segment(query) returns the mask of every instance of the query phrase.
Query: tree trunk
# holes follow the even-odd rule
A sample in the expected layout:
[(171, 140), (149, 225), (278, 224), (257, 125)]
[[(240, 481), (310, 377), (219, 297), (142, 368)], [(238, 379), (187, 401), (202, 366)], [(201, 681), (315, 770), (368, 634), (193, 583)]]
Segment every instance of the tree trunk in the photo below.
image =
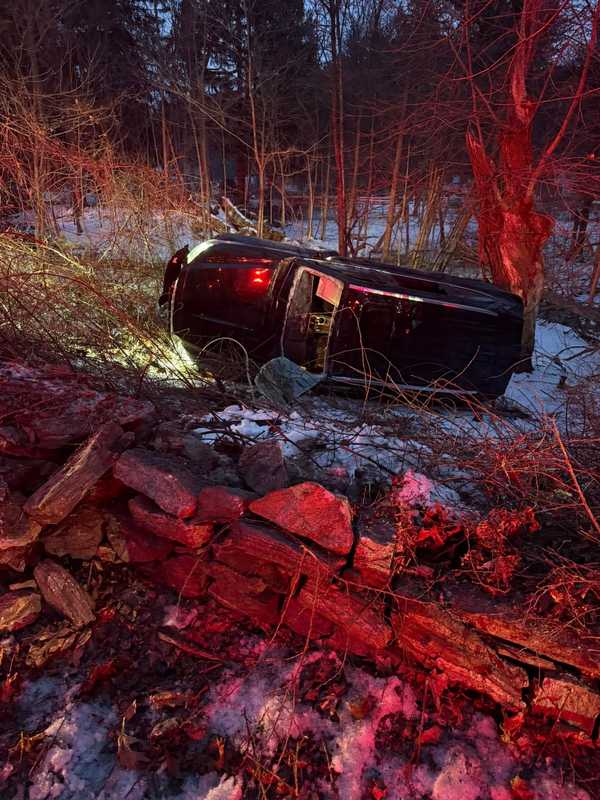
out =
[(328, 156), (325, 178), (325, 183), (322, 196), (321, 219), (321, 224), (320, 239), (324, 241), (326, 237), (329, 209), (330, 176), (331, 167), (331, 163)]
[(583, 201), (578, 209), (574, 212), (571, 245), (568, 256), (568, 260), (577, 259), (581, 254), (584, 248), (589, 221), (590, 212), (592, 207), (592, 196), (588, 196)]
[(340, 21), (339, 17), (340, 11), (339, 2), (331, 3), (330, 12), (330, 37), (333, 75), (332, 84), (332, 96), (331, 128), (336, 168), (336, 195), (338, 234), (338, 248), (340, 255), (347, 256), (347, 218), (345, 182), (343, 104), (343, 83), (342, 66), (340, 50), (341, 40)]
[(384, 261), (389, 258), (393, 227), (396, 219), (396, 200), (398, 192), (399, 175), (400, 171), (403, 137), (402, 133), (399, 133), (397, 137), (391, 183), (388, 198), (388, 204), (386, 218), (386, 227), (384, 233), (382, 245), (382, 257)]
[(537, 312), (543, 289), (543, 247), (552, 229), (553, 221), (548, 217), (534, 210), (534, 200), (523, 179), (523, 174), (531, 171), (531, 119), (526, 125), (514, 123), (502, 135), (500, 145), (500, 165), (498, 169), (487, 155), (481, 142), (469, 134), (467, 144), (475, 178), (475, 187), (479, 206), (477, 215), (480, 259), (489, 266), (495, 284), (521, 297), (524, 304), (524, 320), (521, 359), (518, 371), (531, 371)]
[(313, 239), (313, 225), (314, 203), (314, 190), (311, 161), (308, 155), (306, 159), (307, 171), (308, 201), (307, 216), (307, 239)]
[(598, 243), (596, 247), (594, 258), (594, 267), (590, 287), (590, 292), (589, 294), (588, 303), (593, 304), (595, 299), (595, 296), (600, 279), (600, 243)]

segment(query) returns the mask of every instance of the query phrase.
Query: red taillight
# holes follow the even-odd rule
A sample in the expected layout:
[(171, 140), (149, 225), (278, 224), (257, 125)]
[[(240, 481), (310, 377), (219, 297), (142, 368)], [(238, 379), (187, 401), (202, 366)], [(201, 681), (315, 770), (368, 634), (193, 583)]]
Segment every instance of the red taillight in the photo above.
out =
[(253, 269), (251, 272), (251, 283), (254, 285), (261, 285), (267, 286), (270, 282), (270, 270), (266, 269)]
[(233, 284), (233, 288), (236, 293), (241, 295), (248, 294), (261, 294), (268, 291), (273, 273), (273, 270), (265, 268), (255, 268), (253, 269), (236, 270), (236, 276)]

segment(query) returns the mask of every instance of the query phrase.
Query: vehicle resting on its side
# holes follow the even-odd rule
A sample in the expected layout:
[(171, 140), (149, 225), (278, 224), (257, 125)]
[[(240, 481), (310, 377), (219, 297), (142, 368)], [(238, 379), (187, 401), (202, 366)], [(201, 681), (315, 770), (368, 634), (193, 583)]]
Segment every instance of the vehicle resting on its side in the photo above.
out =
[(227, 336), (241, 343), (252, 360), (261, 364), (281, 354), (332, 384), (386, 387), (393, 391), (408, 390), (497, 397), (504, 392), (519, 358), (524, 309), (520, 298), (482, 281), (410, 269), (362, 258), (343, 258), (333, 251), (324, 251), (225, 233), (191, 248), (180, 249), (168, 262), (160, 303), (168, 307), (171, 333), (180, 338), (188, 353), (197, 356), (210, 341)]

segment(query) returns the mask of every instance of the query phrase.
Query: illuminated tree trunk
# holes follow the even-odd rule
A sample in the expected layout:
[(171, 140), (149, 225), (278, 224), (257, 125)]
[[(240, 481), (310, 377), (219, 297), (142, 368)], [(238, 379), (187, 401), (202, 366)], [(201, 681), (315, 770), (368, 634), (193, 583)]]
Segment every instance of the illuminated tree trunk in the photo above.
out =
[(524, 323), (522, 341), (522, 370), (531, 369), (531, 360), (535, 339), (535, 327), (537, 312), (543, 289), (543, 247), (552, 229), (553, 222), (550, 218), (535, 211), (534, 202), (523, 175), (531, 176), (531, 124), (521, 125), (514, 120), (513, 127), (503, 133), (498, 166), (486, 154), (482, 143), (469, 133), (467, 143), (473, 169), (478, 203), (478, 231), (480, 259), (489, 268), (494, 284), (520, 296), (524, 304)]
[(534, 163), (532, 144), (532, 124), (540, 102), (528, 97), (526, 81), (539, 39), (555, 17), (555, 10), (543, 0), (524, 0), (517, 29), (517, 39), (508, 73), (509, 91), (506, 104), (506, 115), (498, 136), (498, 155), (495, 161), (486, 153), (481, 128), (478, 124), (467, 135), (467, 145), (473, 170), (478, 206), (479, 249), (482, 263), (489, 267), (494, 283), (520, 296), (524, 304), (521, 371), (530, 370), (535, 337), (536, 317), (544, 286), (543, 248), (553, 228), (553, 220), (535, 210), (535, 187), (549, 160), (562, 139), (583, 95), (591, 58), (596, 46), (600, 4), (594, 7), (589, 41), (578, 84), (558, 131), (539, 159)]
[(534, 206), (534, 169), (532, 146), (532, 124), (538, 105), (527, 96), (526, 80), (535, 52), (536, 43), (545, 11), (541, 0), (525, 0), (520, 17), (517, 42), (508, 75), (510, 89), (505, 120), (498, 136), (499, 152), (496, 162), (486, 153), (480, 130), (477, 137), (472, 130), (467, 135), (467, 145), (473, 170), (478, 206), (478, 232), (481, 263), (488, 266), (495, 284), (520, 296), (524, 304), (521, 371), (530, 370), (535, 337), (536, 316), (543, 289), (543, 247), (553, 227), (552, 219), (537, 212)]

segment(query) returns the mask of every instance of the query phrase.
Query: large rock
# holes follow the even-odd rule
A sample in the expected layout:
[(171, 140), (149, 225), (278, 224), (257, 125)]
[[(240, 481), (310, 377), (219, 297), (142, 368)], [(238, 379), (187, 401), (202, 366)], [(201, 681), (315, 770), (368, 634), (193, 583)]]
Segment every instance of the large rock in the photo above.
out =
[[(31, 447), (41, 451), (54, 450), (83, 441), (102, 425), (109, 421), (115, 421), (124, 428), (137, 431), (149, 425), (155, 418), (155, 407), (148, 402), (96, 391), (87, 384), (85, 377), (68, 369), (49, 367), (42, 369), (4, 361), (0, 366), (0, 379), (3, 389), (0, 399), (0, 418), (9, 414), (15, 430), (20, 432), (21, 441), (16, 441), (14, 432), (7, 432), (4, 437), (0, 432), (0, 449), (14, 453), (32, 454)], [(2, 440), (7, 440), (8, 446), (2, 449)]]
[(0, 596), (0, 632), (12, 632), (22, 628), (31, 624), (37, 619), (41, 610), (41, 600), (40, 596), (37, 592), (25, 591), (13, 591)]
[(297, 634), (309, 640), (314, 640), (328, 638), (334, 635), (335, 629), (334, 623), (327, 619), (312, 608), (302, 605), (296, 598), (292, 597), (285, 602), (281, 615), (281, 622)]
[(276, 491), (250, 503), (250, 511), (274, 523), (286, 531), (311, 540), (336, 554), (347, 555), (351, 550), (354, 539), (351, 522), (351, 509), (347, 499), (332, 493), (319, 484), (307, 482)]
[(74, 511), (60, 526), (41, 539), (46, 552), (59, 557), (68, 556), (75, 559), (87, 560), (93, 558), (103, 537), (106, 518), (103, 512), (93, 506), (81, 506)]
[(354, 569), (358, 572), (361, 583), (376, 588), (383, 588), (389, 585), (392, 575), (396, 541), (396, 531), (394, 525), (383, 520), (376, 520), (358, 526), (358, 539), (353, 561)]
[(209, 486), (203, 488), (198, 495), (197, 506), (197, 516), (199, 520), (223, 523), (233, 522), (243, 515), (254, 495), (239, 489), (233, 489), (226, 486)]
[(279, 621), (278, 596), (268, 589), (266, 583), (259, 578), (250, 578), (242, 576), (223, 564), (212, 563), (208, 572), (213, 580), (208, 593), (223, 605), (249, 617), (255, 624), (262, 628), (268, 629), (277, 625)]
[(242, 573), (264, 576), (269, 565), (274, 565), (291, 577), (299, 579), (302, 575), (316, 579), (328, 580), (342, 568), (344, 559), (334, 557), (318, 548), (310, 549), (266, 526), (250, 523), (240, 520), (232, 525), (229, 534), (215, 541), (212, 548), (216, 558)]
[(23, 572), (27, 565), (31, 549), (30, 545), (23, 547), (17, 547), (0, 550), (0, 566), (7, 567), (18, 572)]
[(129, 500), (129, 510), (136, 523), (143, 529), (157, 536), (175, 541), (192, 548), (197, 548), (207, 544), (213, 534), (213, 524), (198, 522), (194, 518), (186, 520), (166, 514), (152, 501), (141, 495)]
[(49, 461), (26, 458), (19, 458), (12, 456), (4, 456), (0, 455), (0, 481), (4, 480), (9, 488), (16, 489), (29, 493), (39, 487), (56, 468), (55, 464)]
[(561, 626), (530, 611), (523, 613), (523, 600), (518, 598), (507, 599), (493, 598), (471, 585), (462, 584), (453, 586), (449, 584), (446, 589), (451, 607), (455, 615), (481, 632), (505, 642), (509, 642), (558, 662), (574, 667), (584, 674), (594, 678), (600, 678), (600, 645), (597, 637), (589, 634), (572, 632)]
[(104, 425), (78, 450), (68, 459), (64, 466), (60, 469), (29, 498), (24, 506), (24, 510), (42, 525), (59, 523), (70, 513), (92, 487), (113, 465), (123, 449), (129, 442), (132, 434), (123, 434), (123, 430), (117, 423), (109, 422)]
[(263, 495), (269, 492), (283, 488), (288, 485), (288, 475), (281, 448), (278, 442), (272, 442), (266, 441), (245, 447), (239, 459), (239, 470), (242, 477), (248, 487), (259, 494)]
[(197, 495), (201, 487), (201, 480), (187, 466), (185, 461), (174, 456), (166, 456), (144, 448), (138, 447), (126, 451), (115, 464), (113, 472), (115, 477), (127, 486), (150, 498), (164, 511), (182, 519), (193, 516), (197, 506)]
[(179, 593), (182, 597), (191, 598), (199, 598), (205, 596), (208, 584), (205, 562), (199, 558), (187, 555), (179, 555), (164, 561), (159, 568), (159, 577), (162, 582)]
[[(0, 453), (15, 456), (23, 456), (31, 458), (44, 458), (46, 452), (35, 445), (31, 438), (27, 435), (25, 431), (13, 425), (2, 425), (0, 428)], [(0, 404), (0, 411), (2, 407)]]
[(93, 604), (91, 598), (67, 570), (57, 563), (51, 560), (43, 560), (34, 568), (34, 577), (46, 602), (58, 612), (69, 619), (75, 627), (82, 627), (94, 621)]

